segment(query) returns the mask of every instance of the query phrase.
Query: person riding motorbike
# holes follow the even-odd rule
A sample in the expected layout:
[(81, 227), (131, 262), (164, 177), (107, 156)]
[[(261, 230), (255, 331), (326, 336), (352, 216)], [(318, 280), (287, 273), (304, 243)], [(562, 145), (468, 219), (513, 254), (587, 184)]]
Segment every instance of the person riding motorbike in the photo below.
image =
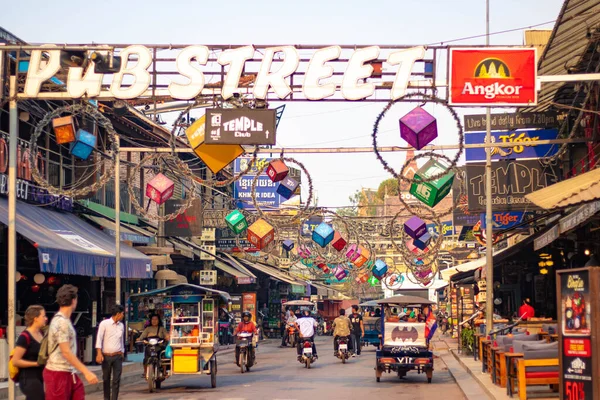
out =
[[(242, 320), (236, 327), (234, 332), (234, 336), (236, 336), (240, 333), (251, 333), (256, 336), (258, 333), (256, 325), (252, 320), (252, 316), (250, 312), (244, 311), (242, 314)], [(254, 347), (252, 344), (250, 347), (250, 356), (252, 357), (253, 363), (251, 364), (256, 364), (255, 351)], [(239, 356), (239, 349), (236, 345), (235, 354), (235, 363), (238, 364)]]
[(349, 318), (345, 316), (345, 309), (340, 309), (340, 316), (335, 319), (333, 323), (334, 333), (333, 331), (334, 341), (334, 356), (337, 356), (339, 345), (338, 338), (343, 337), (347, 337), (351, 348), (352, 346), (352, 342), (353, 341), (349, 340), (351, 335), (352, 326), (351, 322)]
[[(169, 340), (169, 335), (163, 325), (159, 315), (157, 314), (152, 314), (150, 317), (150, 325), (146, 327), (138, 339), (139, 342), (142, 342), (150, 338), (154, 338), (163, 339), (164, 341), (160, 346), (161, 351), (165, 349)], [(149, 351), (149, 347), (145, 346), (145, 352), (143, 361), (144, 369), (144, 378), (146, 377), (147, 363), (148, 359), (150, 356)]]
[(297, 344), (297, 350), (298, 360), (302, 360), (302, 350), (301, 345), (302, 339), (311, 341), (312, 345), (313, 353), (313, 359), (316, 360), (318, 359), (316, 347), (314, 340), (315, 333), (315, 329), (318, 325), (317, 321), (312, 317), (309, 310), (305, 310), (295, 324), (300, 333), (300, 339)]
[(294, 314), (291, 310), (287, 310), (290, 311), (285, 323), (284, 334), (283, 333), (281, 347), (286, 347), (288, 342), (289, 342), (289, 327), (294, 326), (299, 316), (299, 313), (298, 315)]

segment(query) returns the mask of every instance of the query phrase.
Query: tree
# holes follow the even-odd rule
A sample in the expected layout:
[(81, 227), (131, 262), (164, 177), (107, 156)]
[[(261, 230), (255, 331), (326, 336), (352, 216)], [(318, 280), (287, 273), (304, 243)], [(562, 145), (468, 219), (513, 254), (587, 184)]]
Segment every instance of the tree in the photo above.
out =
[(391, 196), (398, 196), (399, 192), (399, 187), (398, 180), (394, 178), (390, 178), (381, 182), (378, 188), (377, 193), (377, 198), (382, 201), (384, 201), (386, 195)]

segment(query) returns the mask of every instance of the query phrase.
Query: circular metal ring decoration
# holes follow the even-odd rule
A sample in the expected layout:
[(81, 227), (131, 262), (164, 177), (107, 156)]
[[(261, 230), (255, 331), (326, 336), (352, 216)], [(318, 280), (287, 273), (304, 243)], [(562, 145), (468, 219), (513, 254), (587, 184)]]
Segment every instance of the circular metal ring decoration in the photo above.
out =
[[(205, 180), (195, 176), (194, 179), (197, 183), (211, 187), (225, 187), (237, 181), (249, 173), (256, 162), (259, 148), (259, 146), (255, 146), (252, 154), (252, 158), (245, 168), (236, 175), (225, 180)], [(183, 110), (180, 113), (174, 123), (171, 132), (171, 138), (174, 140), (177, 129), (179, 128), (184, 116), (189, 113), (192, 109), (201, 104), (205, 104), (206, 100), (200, 99), (191, 104)], [(174, 146), (174, 142), (170, 145)]]
[[(45, 114), (35, 127), (30, 139), (30, 150), (29, 159), (31, 166), (32, 175), (36, 183), (53, 195), (71, 197), (75, 198), (83, 196), (101, 189), (109, 181), (113, 178), (115, 165), (114, 158), (117, 153), (118, 147), (117, 135), (110, 120), (105, 116), (96, 108), (88, 104), (74, 104), (61, 107)], [(36, 158), (38, 151), (37, 141), (42, 133), (52, 120), (65, 114), (70, 114), (71, 117), (82, 116), (86, 116), (92, 119), (100, 126), (106, 130), (111, 154), (110, 160), (107, 164), (103, 174), (92, 185), (79, 188), (63, 189), (53, 186), (41, 175)], [(75, 134), (73, 122), (71, 122), (70, 134), (75, 138)], [(86, 132), (85, 132), (90, 138), (94, 136)], [(108, 161), (108, 158), (102, 161)]]
[(192, 186), (188, 196), (185, 201), (178, 210), (172, 213), (161, 216), (155, 213), (146, 211), (139, 203), (133, 187), (133, 180), (129, 180), (127, 184), (128, 191), (132, 205), (139, 214), (149, 219), (157, 221), (166, 221), (171, 220), (182, 214), (193, 205), (193, 202), (197, 199), (196, 184), (192, 178), (193, 174), (186, 163), (176, 156), (166, 153), (150, 153), (145, 156), (131, 171), (132, 176), (138, 176), (142, 168), (148, 164), (161, 161), (168, 165), (170, 164), (175, 168), (170, 168), (172, 172), (177, 172), (189, 180)]
[(258, 169), (252, 182), (251, 195), (252, 202), (260, 217), (275, 227), (281, 225), (286, 225), (291, 224), (303, 217), (305, 215), (309, 213), (310, 203), (312, 202), (313, 194), (313, 185), (311, 176), (303, 164), (295, 159), (286, 157), (282, 157), (280, 160), (297, 165), (302, 170), (308, 181), (308, 187), (309, 191), (308, 198), (304, 207), (298, 210), (298, 214), (292, 216), (287, 218), (280, 218), (277, 223), (261, 209), (256, 198), (256, 187), (259, 177), (269, 164), (265, 164)]
[[(390, 101), (378, 116), (374, 125), (372, 135), (373, 150), (377, 158), (381, 163), (386, 171), (387, 171), (402, 182), (406, 182), (410, 184), (414, 181), (405, 177), (395, 171), (383, 158), (379, 151), (377, 141), (377, 137), (379, 125), (386, 114), (395, 104), (404, 100), (414, 98), (424, 98), (424, 104), (430, 102), (442, 105), (448, 110), (456, 122), (459, 138), (459, 149), (454, 158), (446, 170), (425, 179), (419, 181), (425, 183), (434, 181), (442, 177), (451, 169), (455, 167), (464, 149), (463, 145), (464, 139), (464, 134), (462, 125), (459, 117), (455, 110), (447, 104), (447, 102), (433, 95), (429, 95), (422, 93), (409, 93), (397, 99)], [(426, 152), (425, 155), (436, 154), (431, 152)]]

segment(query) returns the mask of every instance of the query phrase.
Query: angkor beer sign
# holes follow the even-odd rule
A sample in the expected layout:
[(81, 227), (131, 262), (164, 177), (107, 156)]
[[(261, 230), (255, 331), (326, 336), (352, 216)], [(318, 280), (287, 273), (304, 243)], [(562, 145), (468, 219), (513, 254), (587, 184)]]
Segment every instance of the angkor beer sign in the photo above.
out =
[(536, 48), (451, 48), (450, 53), (449, 94), (449, 104), (456, 105), (484, 106), (488, 105), (501, 106), (529, 106), (537, 104), (536, 75)]
[[(140, 45), (132, 45), (119, 50), (118, 55), (121, 59), (121, 69), (116, 73), (106, 76), (95, 72), (92, 61), (87, 68), (70, 66), (66, 75), (66, 92), (61, 93), (64, 98), (105, 98), (132, 99), (140, 97), (167, 96), (176, 99), (189, 100), (201, 95), (220, 95), (226, 100), (238, 93), (247, 93), (258, 99), (266, 99), (269, 92), (273, 92), (278, 98), (283, 99), (294, 93), (307, 100), (322, 100), (340, 93), (345, 100), (359, 100), (368, 98), (375, 93), (376, 88), (389, 90), (389, 99), (397, 99), (405, 94), (415, 62), (424, 58), (426, 53), (425, 46), (407, 48), (371, 46), (349, 50), (336, 45), (318, 48), (302, 48), (302, 58), (296, 47), (287, 45), (257, 49), (252, 45), (229, 49), (225, 46), (213, 46), (193, 45), (178, 50), (162, 49), (153, 61), (153, 49)], [(22, 98), (56, 98), (61, 96), (56, 93), (40, 91), (42, 84), (55, 76), (61, 70), (61, 53), (48, 44), (48, 51), (32, 50), (23, 92), (18, 95)], [(392, 75), (385, 75), (386, 81), (377, 84), (368, 79), (374, 75), (381, 78), (380, 70), (375, 73), (373, 63)], [(148, 69), (152, 67), (159, 77), (160, 85), (153, 83), (153, 74)], [(211, 79), (223, 81), (207, 84), (208, 71)], [(171, 71), (176, 73), (161, 75), (161, 71)], [(239, 88), (250, 83), (251, 87)], [(168, 64), (174, 58), (174, 63)]]
[[(524, 197), (525, 195), (558, 182), (558, 174), (552, 167), (543, 165), (537, 160), (526, 160), (518, 161), (512, 160), (510, 161), (500, 161), (492, 163), (492, 202), (494, 209), (498, 211), (519, 210), (530, 210), (536, 206)], [(485, 163), (473, 163), (466, 166), (467, 179), (468, 207), (469, 211), (478, 210), (485, 210), (486, 201), (485, 188)]]

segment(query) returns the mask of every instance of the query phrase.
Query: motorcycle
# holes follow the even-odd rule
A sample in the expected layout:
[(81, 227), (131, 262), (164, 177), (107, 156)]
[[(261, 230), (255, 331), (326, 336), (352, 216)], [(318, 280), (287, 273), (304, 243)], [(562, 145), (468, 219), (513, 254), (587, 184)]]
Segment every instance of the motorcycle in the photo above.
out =
[(445, 312), (439, 311), (437, 316), (438, 320), (438, 325), (442, 334), (444, 334), (450, 329), (447, 312)]
[(293, 325), (288, 325), (287, 329), (288, 331), (288, 341), (291, 347), (295, 348), (297, 343), (298, 343), (298, 333), (297, 328)]
[(345, 364), (347, 359), (349, 359), (350, 355), (349, 351), (348, 350), (348, 346), (349, 338), (347, 337), (339, 337), (337, 338), (336, 338), (338, 345), (338, 350), (336, 356), (337, 358), (341, 359), (343, 364)]
[(142, 341), (148, 348), (149, 357), (147, 361), (146, 376), (150, 393), (154, 392), (156, 389), (160, 389), (162, 381), (167, 380), (168, 375), (162, 363), (164, 351), (162, 349), (163, 339), (153, 338)]
[(317, 360), (314, 357), (313, 352), (312, 341), (307, 339), (301, 339), (301, 346), (302, 352), (299, 358), (299, 362), (303, 363), (307, 369), (311, 369), (311, 364)]
[(240, 368), (241, 373), (249, 372), (254, 363), (254, 361), (251, 349), (252, 349), (252, 345), (253, 333), (245, 333), (241, 332), (243, 333), (238, 333), (236, 343), (236, 353), (238, 358), (236, 361), (236, 363)]

